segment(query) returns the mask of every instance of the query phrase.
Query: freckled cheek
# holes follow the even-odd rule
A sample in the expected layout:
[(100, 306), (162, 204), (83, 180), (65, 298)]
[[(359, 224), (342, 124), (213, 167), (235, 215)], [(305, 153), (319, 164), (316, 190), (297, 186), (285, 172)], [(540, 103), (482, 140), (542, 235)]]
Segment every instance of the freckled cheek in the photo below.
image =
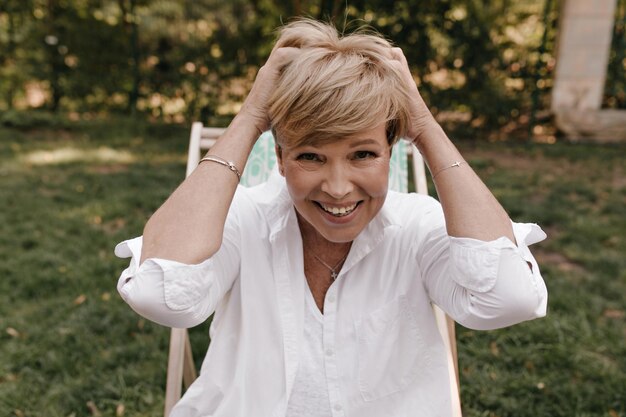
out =
[(304, 200), (312, 193), (315, 188), (315, 183), (307, 179), (306, 175), (300, 175), (294, 176), (286, 175), (287, 188), (293, 200)]
[(359, 194), (360, 194), (362, 198), (373, 199), (377, 200), (380, 199), (385, 200), (388, 190), (387, 185), (387, 181), (380, 181), (372, 182), (360, 181), (355, 183), (355, 189), (359, 190)]
[(384, 187), (381, 187), (373, 191), (371, 195), (375, 198), (382, 199), (386, 198), (387, 193), (388, 189), (386, 183)]
[(302, 188), (299, 184), (292, 182), (294, 181), (289, 181), (289, 179), (287, 179), (287, 186), (289, 193), (292, 197), (292, 199), (296, 199), (294, 200), (300, 199), (301, 196), (305, 194)]
[(383, 165), (360, 175), (360, 180), (358, 185), (369, 194), (368, 195), (375, 198), (385, 198), (388, 190), (388, 183), (389, 167)]

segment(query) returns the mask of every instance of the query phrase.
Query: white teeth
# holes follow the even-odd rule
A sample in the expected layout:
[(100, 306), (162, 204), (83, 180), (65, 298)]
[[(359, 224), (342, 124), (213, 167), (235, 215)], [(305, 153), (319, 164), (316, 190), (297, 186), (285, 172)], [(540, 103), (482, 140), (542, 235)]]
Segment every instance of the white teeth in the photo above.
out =
[(357, 204), (353, 204), (349, 206), (338, 208), (340, 207), (332, 207), (326, 206), (320, 203), (320, 204), (324, 210), (334, 215), (341, 216), (346, 215), (353, 211), (356, 208)]

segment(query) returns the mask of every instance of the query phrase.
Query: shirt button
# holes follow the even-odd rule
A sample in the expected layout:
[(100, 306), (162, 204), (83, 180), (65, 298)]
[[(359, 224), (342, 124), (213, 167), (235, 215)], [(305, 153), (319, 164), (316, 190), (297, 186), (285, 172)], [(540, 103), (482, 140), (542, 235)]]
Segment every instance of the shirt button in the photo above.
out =
[(332, 356), (333, 354), (333, 350), (331, 349), (327, 349), (326, 351), (326, 355), (328, 356)]
[(342, 410), (342, 409), (341, 405), (337, 404), (335, 404), (333, 408), (334, 408), (334, 410), (338, 412)]
[(327, 300), (328, 302), (333, 303), (335, 300), (335, 296), (331, 294), (332, 295), (328, 295)]

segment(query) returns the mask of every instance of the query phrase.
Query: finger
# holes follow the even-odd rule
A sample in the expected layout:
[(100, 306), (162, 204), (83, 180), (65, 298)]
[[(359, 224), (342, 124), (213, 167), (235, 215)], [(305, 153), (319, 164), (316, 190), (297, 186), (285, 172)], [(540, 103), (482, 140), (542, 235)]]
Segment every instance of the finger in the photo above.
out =
[(391, 50), (392, 55), (393, 59), (390, 63), (403, 75), (410, 84), (414, 84), (414, 80), (409, 68), (408, 63), (405, 57), (401, 48), (396, 47)]
[(292, 59), (300, 53), (302, 51), (298, 48), (294, 47), (281, 47), (272, 52), (271, 56), (275, 56), (279, 62), (281, 62)]
[(281, 47), (273, 50), (268, 59), (267, 63), (279, 67), (281, 67), (293, 61), (293, 60), (300, 52), (300, 48), (290, 47)]
[(406, 58), (401, 48), (397, 47), (395, 47), (391, 49), (392, 58), (403, 63), (404, 64), (408, 63), (407, 62)]

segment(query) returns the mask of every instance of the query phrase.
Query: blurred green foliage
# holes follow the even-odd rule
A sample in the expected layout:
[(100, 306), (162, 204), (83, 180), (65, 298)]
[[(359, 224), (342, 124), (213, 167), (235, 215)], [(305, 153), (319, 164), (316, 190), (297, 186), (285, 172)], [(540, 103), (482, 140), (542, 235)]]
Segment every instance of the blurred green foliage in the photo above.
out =
[(28, 111), (30, 112), (18, 111), (13, 109), (0, 113), (0, 125), (8, 127), (24, 129), (48, 127), (53, 128), (59, 128), (72, 126), (72, 124), (65, 118), (49, 111)]
[[(269, 54), (274, 38), (274, 29), (293, 16), (304, 15), (331, 21), (347, 32), (364, 23), (380, 31), (404, 50), (426, 100), (445, 122), (472, 130), (502, 128), (507, 134), (528, 121), (533, 88), (541, 90), (539, 109), (548, 107), (558, 3), (544, 13), (545, 0), (479, 2), (474, 0), (359, 0), (346, 2), (338, 0), (196, 0), (5, 0), (0, 3), (0, 111), (40, 107), (76, 115), (138, 112), (160, 120), (180, 122), (234, 114), (251, 85), (257, 70)], [(548, 30), (544, 54), (538, 54), (544, 30)]]
[[(341, 30), (349, 32), (360, 25), (367, 24), (380, 31), (404, 50), (425, 99), (439, 118), (457, 137), (497, 132), (505, 138), (526, 132), (529, 123), (548, 121), (557, 26), (561, 2), (546, 0), (496, 0), (489, 2), (470, 0), (229, 0), (1, 0), (0, 5), (0, 112), (41, 108), (70, 115), (74, 118), (117, 113), (145, 115), (154, 120), (177, 122), (227, 120), (236, 113), (252, 83), (256, 72), (270, 53), (276, 28), (294, 16), (306, 16), (333, 21)], [(604, 102), (604, 107), (625, 108), (626, 0), (618, 0)]]

